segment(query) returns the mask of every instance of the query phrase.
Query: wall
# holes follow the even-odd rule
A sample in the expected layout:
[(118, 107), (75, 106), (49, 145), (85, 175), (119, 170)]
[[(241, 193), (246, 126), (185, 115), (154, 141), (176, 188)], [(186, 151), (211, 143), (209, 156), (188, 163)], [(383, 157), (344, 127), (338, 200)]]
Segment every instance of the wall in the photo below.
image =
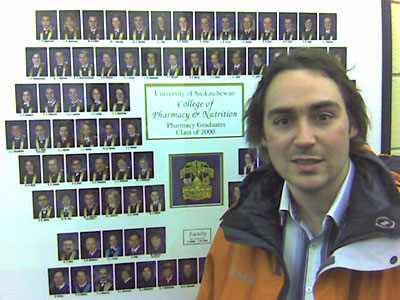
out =
[(391, 153), (393, 154), (400, 155), (400, 124), (399, 120), (400, 110), (400, 1), (392, 1), (392, 35), (393, 39), (392, 44), (392, 54), (393, 58), (392, 73), (393, 77), (392, 82), (392, 125), (391, 148)]

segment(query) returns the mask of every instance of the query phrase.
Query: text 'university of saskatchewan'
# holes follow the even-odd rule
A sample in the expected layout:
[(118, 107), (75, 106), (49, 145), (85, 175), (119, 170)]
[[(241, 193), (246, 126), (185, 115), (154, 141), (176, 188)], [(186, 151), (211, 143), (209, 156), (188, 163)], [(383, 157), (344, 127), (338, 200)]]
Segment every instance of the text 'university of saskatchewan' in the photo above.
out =
[(174, 97), (195, 96), (210, 96), (214, 97), (229, 96), (227, 97), (235, 96), (235, 92), (233, 91), (226, 92), (216, 91), (210, 91), (204, 90), (206, 91), (201, 91), (193, 90), (188, 92), (186, 91), (163, 91), (155, 90), (154, 92), (154, 96), (163, 97)]
[(187, 121), (191, 118), (189, 117), (195, 118), (199, 117), (208, 119), (219, 118), (234, 118), (238, 117), (238, 116), (237, 112), (222, 111), (220, 112), (209, 112), (207, 111), (190, 113), (186, 112), (168, 112), (158, 111), (152, 113), (152, 117), (155, 119), (184, 119), (182, 120)]

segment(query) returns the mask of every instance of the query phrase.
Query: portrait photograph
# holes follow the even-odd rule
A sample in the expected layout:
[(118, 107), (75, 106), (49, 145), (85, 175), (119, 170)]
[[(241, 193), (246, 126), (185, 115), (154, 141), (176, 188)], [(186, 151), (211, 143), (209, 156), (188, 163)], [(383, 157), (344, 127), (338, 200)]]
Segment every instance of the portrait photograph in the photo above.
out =
[(135, 146), (142, 145), (142, 132), (141, 119), (139, 118), (130, 118), (128, 119), (122, 119), (121, 121), (122, 125), (122, 145), (127, 146)]
[(179, 285), (190, 285), (198, 283), (197, 268), (197, 259), (195, 258), (190, 258), (186, 259), (179, 259), (178, 261), (179, 277)]
[(277, 40), (277, 13), (260, 12), (259, 14), (258, 12), (258, 32), (259, 40), (264, 41), (268, 41)]
[(113, 266), (112, 264), (108, 264), (106, 265), (97, 265), (93, 266), (93, 270), (94, 290), (96, 292), (106, 292), (114, 290), (113, 271)]
[(86, 154), (67, 154), (66, 157), (67, 172), (68, 176), (67, 181), (69, 182), (76, 183), (80, 183), (84, 181), (87, 181), (87, 158)]
[(269, 54), (268, 58), (269, 63), (268, 63), (269, 65), (279, 58), (282, 55), (286, 55), (288, 54), (288, 50), (287, 47), (270, 47), (269, 50)]
[(299, 23), (300, 21), (299, 30), (300, 30), (299, 39), (304, 41), (308, 41), (317, 40), (317, 14), (315, 13), (300, 13), (300, 18)]
[(228, 48), (227, 54), (228, 56), (227, 62), (228, 66), (228, 75), (232, 75), (237, 76), (246, 75), (247, 68), (246, 65), (247, 61), (246, 56), (246, 48)]
[(228, 197), (229, 207), (236, 204), (240, 197), (240, 191), (239, 186), (241, 182), (239, 181), (237, 182), (228, 182), (228, 189), (229, 193)]
[(122, 213), (122, 209), (121, 188), (119, 187), (116, 187), (112, 188), (102, 188), (101, 190), (102, 206), (102, 215), (109, 216), (113, 216), (118, 215)]
[(107, 36), (108, 41), (109, 40), (127, 40), (127, 26), (126, 11), (106, 11)]
[(71, 148), (75, 147), (75, 139), (74, 124), (74, 120), (70, 119), (69, 120), (65, 119), (66, 120), (53, 120), (53, 130), (54, 148)]
[(138, 180), (147, 180), (153, 178), (154, 178), (154, 153), (152, 152), (135, 152), (133, 153), (134, 163), (134, 178)]
[(149, 186), (145, 186), (145, 192), (146, 208), (146, 212), (153, 213), (159, 213), (165, 211), (165, 190), (164, 185), (147, 185)]
[(192, 206), (219, 205), (223, 205), (222, 188), (222, 166), (223, 160), (222, 153), (209, 153), (205, 154), (173, 154), (169, 155), (170, 183), (170, 193), (171, 207), (187, 207)]
[(169, 11), (153, 11), (151, 12), (152, 36), (152, 40), (161, 40), (159, 41), (171, 40), (171, 12)]
[(164, 48), (163, 50), (164, 62), (164, 75), (167, 76), (171, 77), (182, 76), (183, 74), (183, 48)]
[(69, 261), (78, 260), (79, 258), (79, 250), (78, 233), (59, 233), (58, 235), (57, 233), (58, 253), (58, 260), (61, 261)]
[(77, 146), (83, 148), (97, 147), (98, 146), (97, 133), (97, 124), (96, 119), (78, 119), (80, 120), (76, 120), (76, 128), (77, 142)]
[(280, 27), (279, 34), (280, 40), (288, 41), (297, 40), (297, 13), (279, 13), (279, 29)]
[(119, 54), (119, 75), (122, 76), (140, 76), (139, 57), (139, 48), (135, 48), (131, 47), (133, 48), (118, 48)]
[(65, 267), (66, 268), (54, 268), (48, 269), (49, 289), (49, 294), (52, 295), (59, 295), (70, 294), (69, 277), (69, 269)]
[(130, 31), (129, 39), (130, 39), (134, 41), (140, 41), (149, 40), (150, 35), (149, 26), (149, 12), (147, 11), (130, 11), (128, 12), (129, 22), (129, 33)]
[(109, 153), (102, 153), (100, 154), (89, 154), (89, 164), (90, 180), (94, 182), (98, 181), (103, 182), (107, 180), (110, 180), (110, 168)]
[(147, 288), (156, 287), (156, 262), (154, 261), (147, 261), (145, 262), (140, 262), (136, 263), (137, 284), (137, 288)]
[(193, 12), (187, 11), (174, 12), (176, 11), (173, 12), (173, 24), (174, 40), (181, 41), (186, 41), (193, 40)]
[(71, 267), (71, 277), (72, 289), (72, 293), (79, 294), (84, 294), (92, 292), (92, 276), (91, 267), (89, 266), (79, 266), (77, 267)]
[(155, 255), (166, 253), (166, 231), (165, 227), (158, 227), (154, 228), (146, 228), (147, 255), (148, 254)]
[(225, 54), (225, 48), (206, 48), (206, 55), (207, 75), (212, 76), (219, 76), (224, 75), (226, 74), (225, 69), (226, 69)]
[(56, 199), (57, 217), (62, 218), (67, 218), (76, 217), (77, 215), (78, 206), (77, 195), (77, 190), (73, 189), (70, 189), (66, 190), (56, 190)]
[(135, 268), (134, 263), (124, 263), (120, 264), (115, 264), (115, 270), (116, 286), (116, 290), (127, 290), (134, 289), (135, 287)]
[(145, 244), (146, 246), (145, 240), (144, 229), (126, 229), (128, 230), (124, 230), (125, 242), (125, 256), (132, 256), (143, 255), (145, 252)]
[(238, 166), (239, 164), (238, 174), (246, 176), (256, 168), (258, 167), (257, 154), (257, 149), (243, 148), (238, 150)]
[(254, 12), (239, 12), (238, 15), (239, 28), (238, 35), (238, 40), (245, 40), (249, 41), (258, 39), (257, 38), (257, 34), (256, 29), (257, 31), (256, 20), (256, 13)]
[(57, 11), (36, 11), (36, 39), (42, 41), (58, 40), (57, 27)]
[(84, 39), (89, 40), (103, 40), (104, 38), (104, 15), (103, 11), (83, 11), (83, 23)]
[(248, 74), (251, 75), (255, 76), (259, 75), (260, 76), (264, 75), (267, 66), (266, 55), (267, 48), (248, 48)]
[(177, 261), (175, 260), (164, 260), (162, 261), (158, 261), (158, 286), (161, 287), (169, 286), (173, 286), (177, 285)]
[(81, 250), (81, 258), (84, 259), (94, 259), (101, 258), (102, 254), (101, 249), (101, 236), (100, 231), (95, 231), (91, 232), (81, 232), (80, 234)]
[(100, 213), (100, 193), (98, 188), (93, 188), (89, 189), (80, 189), (79, 192), (79, 215), (86, 218), (94, 217), (99, 215)]
[(329, 47), (329, 54), (340, 64), (345, 68), (343, 69), (347, 69), (347, 48), (345, 47)]
[(49, 48), (50, 62), (50, 76), (57, 77), (64, 77), (71, 76), (71, 52), (70, 48), (64, 47), (66, 48)]
[(110, 109), (113, 112), (123, 112), (130, 111), (130, 96), (129, 83), (109, 83), (109, 87)]
[(65, 177), (64, 173), (65, 171), (64, 160), (64, 156), (62, 155), (43, 155), (42, 157), (43, 169), (43, 182), (45, 183), (54, 184), (58, 184), (64, 182), (65, 182)]
[(132, 179), (132, 160), (130, 151), (125, 153), (113, 153), (111, 154), (112, 166), (112, 179), (114, 180), (127, 181), (128, 179)]
[(204, 257), (199, 257), (199, 283), (201, 283), (204, 272), (205, 260), (207, 259)]
[(86, 111), (89, 112), (107, 112), (108, 110), (108, 96), (107, 87), (105, 83), (100, 83), (94, 84), (88, 83), (90, 84), (86, 84), (86, 94), (87, 104)]
[(84, 88), (83, 84), (75, 84), (67, 83), (69, 84), (64, 84), (62, 85), (63, 91), (63, 106), (64, 112), (75, 113), (85, 112), (85, 107)]
[(82, 38), (81, 31), (81, 20), (80, 11), (78, 10), (64, 10), (66, 11), (61, 11), (59, 12), (60, 18), (60, 39), (63, 40), (79, 40)]
[(122, 234), (122, 230), (112, 230), (108, 231), (103, 231), (103, 257), (109, 258), (110, 257), (116, 257), (123, 256), (123, 245)]
[(35, 149), (39, 152), (43, 152), (49, 148), (51, 148), (51, 138), (50, 121), (48, 120), (30, 120), (29, 123), (30, 149)]
[(185, 75), (188, 76), (201, 76), (206, 75), (206, 71), (204, 65), (204, 48), (185, 48)]
[(99, 119), (100, 142), (101, 147), (112, 147), (119, 146), (120, 144), (120, 136), (119, 119), (113, 119), (109, 118), (111, 119)]
[(234, 12), (217, 12), (217, 23), (216, 21), (217, 27), (217, 39), (221, 41), (227, 41), (236, 40), (236, 13)]
[(141, 48), (142, 66), (142, 76), (161, 76), (162, 74), (161, 63), (161, 48)]
[(21, 150), (26, 149), (28, 148), (27, 121), (6, 121), (6, 129), (7, 145), (7, 149), (14, 150)]
[(52, 190), (48, 190), (46, 191), (34, 191), (32, 192), (33, 196), (33, 213), (34, 219), (36, 219), (40, 220), (54, 218), (55, 215), (54, 210), (54, 194)]
[(106, 47), (108, 48), (102, 47), (96, 47), (96, 75), (99, 76), (104, 77), (108, 77), (117, 76), (117, 65), (116, 48)]
[(321, 13), (319, 15), (319, 35), (320, 35), (319, 39), (325, 41), (330, 41), (337, 40), (337, 15), (335, 14)]
[(48, 76), (48, 65), (47, 48), (41, 48), (37, 47), (39, 48), (26, 48), (26, 76), (31, 77), (44, 77)]
[(94, 61), (95, 63), (94, 55), (94, 51), (92, 47), (74, 47), (76, 48), (72, 48), (73, 57), (74, 71), (74, 76), (85, 77), (91, 77), (95, 76)]
[(205, 41), (214, 40), (215, 38), (215, 23), (214, 12), (195, 12), (195, 20), (196, 36), (196, 40)]
[(134, 187), (123, 187), (124, 210), (124, 214), (125, 213), (129, 215), (136, 215), (143, 212), (144, 210), (144, 205), (143, 186), (136, 186)]
[(56, 113), (61, 112), (61, 94), (60, 85), (58, 84), (39, 84), (39, 92), (40, 108), (40, 112), (45, 113)]
[(37, 88), (36, 84), (17, 84), (15, 85), (16, 107), (16, 113), (27, 114), (36, 113), (38, 112), (37, 97)]

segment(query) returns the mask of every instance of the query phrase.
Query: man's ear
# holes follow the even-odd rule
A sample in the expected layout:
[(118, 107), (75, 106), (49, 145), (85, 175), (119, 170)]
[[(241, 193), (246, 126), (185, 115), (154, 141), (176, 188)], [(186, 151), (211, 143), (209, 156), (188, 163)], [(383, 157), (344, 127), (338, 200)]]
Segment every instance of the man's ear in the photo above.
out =
[(265, 147), (266, 149), (268, 146), (268, 145), (265, 137), (262, 137), (261, 140), (261, 146)]
[(350, 139), (351, 139), (355, 138), (358, 134), (358, 129), (352, 124), (350, 124), (349, 131), (349, 135)]

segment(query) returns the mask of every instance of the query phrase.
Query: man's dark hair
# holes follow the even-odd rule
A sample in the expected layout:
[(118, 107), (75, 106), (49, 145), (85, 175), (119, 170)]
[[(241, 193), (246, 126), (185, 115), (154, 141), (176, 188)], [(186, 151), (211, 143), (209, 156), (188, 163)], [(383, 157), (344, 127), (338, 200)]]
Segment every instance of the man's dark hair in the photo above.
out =
[(346, 109), (350, 124), (358, 131), (357, 136), (350, 140), (350, 152), (353, 153), (358, 151), (366, 142), (366, 138), (369, 125), (369, 119), (366, 111), (366, 107), (361, 95), (354, 85), (349, 79), (344, 68), (323, 50), (319, 49), (304, 48), (302, 49), (296, 49), (291, 55), (282, 55), (267, 68), (263, 77), (258, 84), (256, 91), (248, 101), (248, 107), (244, 117), (247, 126), (246, 131), (246, 139), (251, 147), (258, 147), (263, 158), (268, 161), (269, 160), (268, 149), (261, 145), (261, 141), (264, 136), (263, 124), (264, 114), (264, 104), (267, 90), (275, 77), (282, 72), (290, 70), (300, 70), (304, 69), (319, 72), (336, 83), (342, 95)]

